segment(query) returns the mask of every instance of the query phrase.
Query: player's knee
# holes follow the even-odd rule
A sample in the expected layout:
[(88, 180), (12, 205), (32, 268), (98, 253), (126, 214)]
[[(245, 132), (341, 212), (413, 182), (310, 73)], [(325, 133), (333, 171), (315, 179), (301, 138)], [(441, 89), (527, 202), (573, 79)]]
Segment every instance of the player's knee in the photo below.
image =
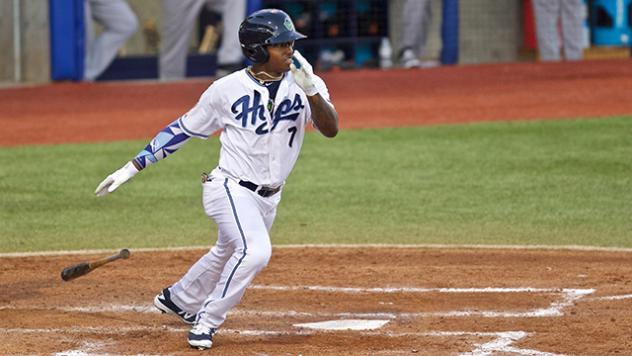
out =
[(136, 33), (139, 27), (139, 23), (137, 18), (135, 16), (130, 18), (126, 25), (126, 29), (125, 29), (128, 36), (130, 37)]
[(113, 29), (115, 31), (123, 35), (127, 38), (131, 37), (138, 30), (139, 24), (138, 20), (135, 15), (126, 16), (122, 17), (121, 21), (118, 21)]
[(249, 249), (247, 254), (254, 268), (258, 271), (266, 267), (270, 259), (271, 255), (271, 247), (262, 247), (255, 250)]

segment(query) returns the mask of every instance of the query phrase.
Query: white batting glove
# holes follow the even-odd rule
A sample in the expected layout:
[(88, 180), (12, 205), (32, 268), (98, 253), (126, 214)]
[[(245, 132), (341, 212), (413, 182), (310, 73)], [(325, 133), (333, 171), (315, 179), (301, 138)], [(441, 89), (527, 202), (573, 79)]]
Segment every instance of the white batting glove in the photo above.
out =
[(298, 50), (295, 50), (293, 55), (292, 62), (290, 66), (292, 72), (294, 76), (295, 81), (303, 90), (308, 96), (312, 96), (318, 94), (313, 78), (314, 75), (312, 67), (309, 63), (301, 54)]
[(136, 175), (139, 171), (130, 160), (127, 164), (110, 175), (104, 180), (98, 186), (95, 191), (96, 196), (103, 196), (114, 191), (121, 185), (129, 180)]

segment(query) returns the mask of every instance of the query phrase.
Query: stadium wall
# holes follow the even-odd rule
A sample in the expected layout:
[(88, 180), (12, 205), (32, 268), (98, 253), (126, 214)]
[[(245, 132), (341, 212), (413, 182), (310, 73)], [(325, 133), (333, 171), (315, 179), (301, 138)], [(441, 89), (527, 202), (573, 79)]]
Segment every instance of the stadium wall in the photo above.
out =
[[(0, 84), (6, 84), (18, 82), (36, 83), (49, 81), (50, 75), (50, 56), (48, 10), (48, 2), (39, 0), (2, 0), (0, 4), (0, 52)], [(20, 39), (17, 47), (14, 39), (16, 35)], [(17, 20), (15, 14), (19, 15)], [(14, 58), (19, 58), (18, 62)]]
[[(466, 64), (489, 62), (501, 62), (518, 60), (522, 46), (523, 25), (522, 16), (522, 0), (461, 0), (459, 6), (460, 17), (459, 42), (459, 63)], [(442, 45), (441, 38), (442, 8), (442, 0), (433, 0), (432, 7), (433, 14), (426, 52), (423, 59), (431, 61), (439, 59)], [(393, 43), (393, 48), (398, 48), (401, 32), (402, 9), (404, 0), (391, 0), (389, 7), (389, 29)]]
[[(0, 46), (0, 84), (11, 84), (15, 82), (47, 82), (51, 78), (48, 9), (48, 1), (36, 0), (2, 0), (0, 4)], [(459, 64), (467, 64), (489, 62), (501, 62), (525, 59), (521, 50), (523, 45), (523, 27), (522, 0), (461, 0), (459, 7), (460, 11), (459, 48)], [(158, 37), (159, 17), (159, 2), (136, 0), (128, 0), (138, 17), (142, 27), (128, 42), (122, 52), (128, 55), (148, 54), (155, 55), (156, 47), (148, 46), (147, 36)], [(441, 0), (433, 0), (433, 20), (428, 41), (427, 59), (439, 59), (441, 50), (441, 32), (442, 12)], [(399, 28), (401, 16), (402, 0), (391, 0), (389, 6), (389, 27), (393, 48), (397, 48), (400, 35)], [(19, 7), (19, 63), (14, 62), (14, 7), (16, 3)]]

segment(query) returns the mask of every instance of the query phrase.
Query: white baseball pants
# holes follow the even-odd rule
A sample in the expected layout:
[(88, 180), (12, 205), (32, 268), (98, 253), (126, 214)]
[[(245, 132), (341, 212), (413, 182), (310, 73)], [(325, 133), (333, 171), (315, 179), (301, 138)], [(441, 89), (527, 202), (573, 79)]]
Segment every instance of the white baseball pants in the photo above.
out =
[(170, 288), (172, 300), (185, 311), (191, 313), (198, 313), (197, 323), (210, 328), (218, 328), (224, 321), (228, 312), (239, 303), (247, 287), (258, 273), (267, 265), (271, 255), (271, 245), (269, 232), (276, 214), (276, 209), (281, 198), (281, 192), (269, 197), (265, 198), (240, 185), (234, 180), (224, 176), (216, 170), (211, 181), (203, 184), (203, 205), (206, 213), (218, 226), (218, 240), (208, 253), (198, 260), (180, 280)]

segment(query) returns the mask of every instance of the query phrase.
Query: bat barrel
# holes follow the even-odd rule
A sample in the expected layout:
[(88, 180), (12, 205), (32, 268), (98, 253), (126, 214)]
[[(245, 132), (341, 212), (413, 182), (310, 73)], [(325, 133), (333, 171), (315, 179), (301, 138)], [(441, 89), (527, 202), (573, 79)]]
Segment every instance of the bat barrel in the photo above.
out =
[(118, 259), (127, 259), (130, 255), (130, 251), (127, 249), (121, 249), (117, 254), (104, 258), (91, 262), (83, 262), (70, 267), (65, 268), (61, 273), (61, 278), (65, 281), (69, 281), (78, 277), (82, 276), (99, 267), (110, 262), (114, 261)]
[(83, 262), (78, 264), (64, 269), (61, 274), (61, 278), (65, 281), (68, 281), (74, 279), (87, 273), (90, 271), (90, 265), (87, 263)]

